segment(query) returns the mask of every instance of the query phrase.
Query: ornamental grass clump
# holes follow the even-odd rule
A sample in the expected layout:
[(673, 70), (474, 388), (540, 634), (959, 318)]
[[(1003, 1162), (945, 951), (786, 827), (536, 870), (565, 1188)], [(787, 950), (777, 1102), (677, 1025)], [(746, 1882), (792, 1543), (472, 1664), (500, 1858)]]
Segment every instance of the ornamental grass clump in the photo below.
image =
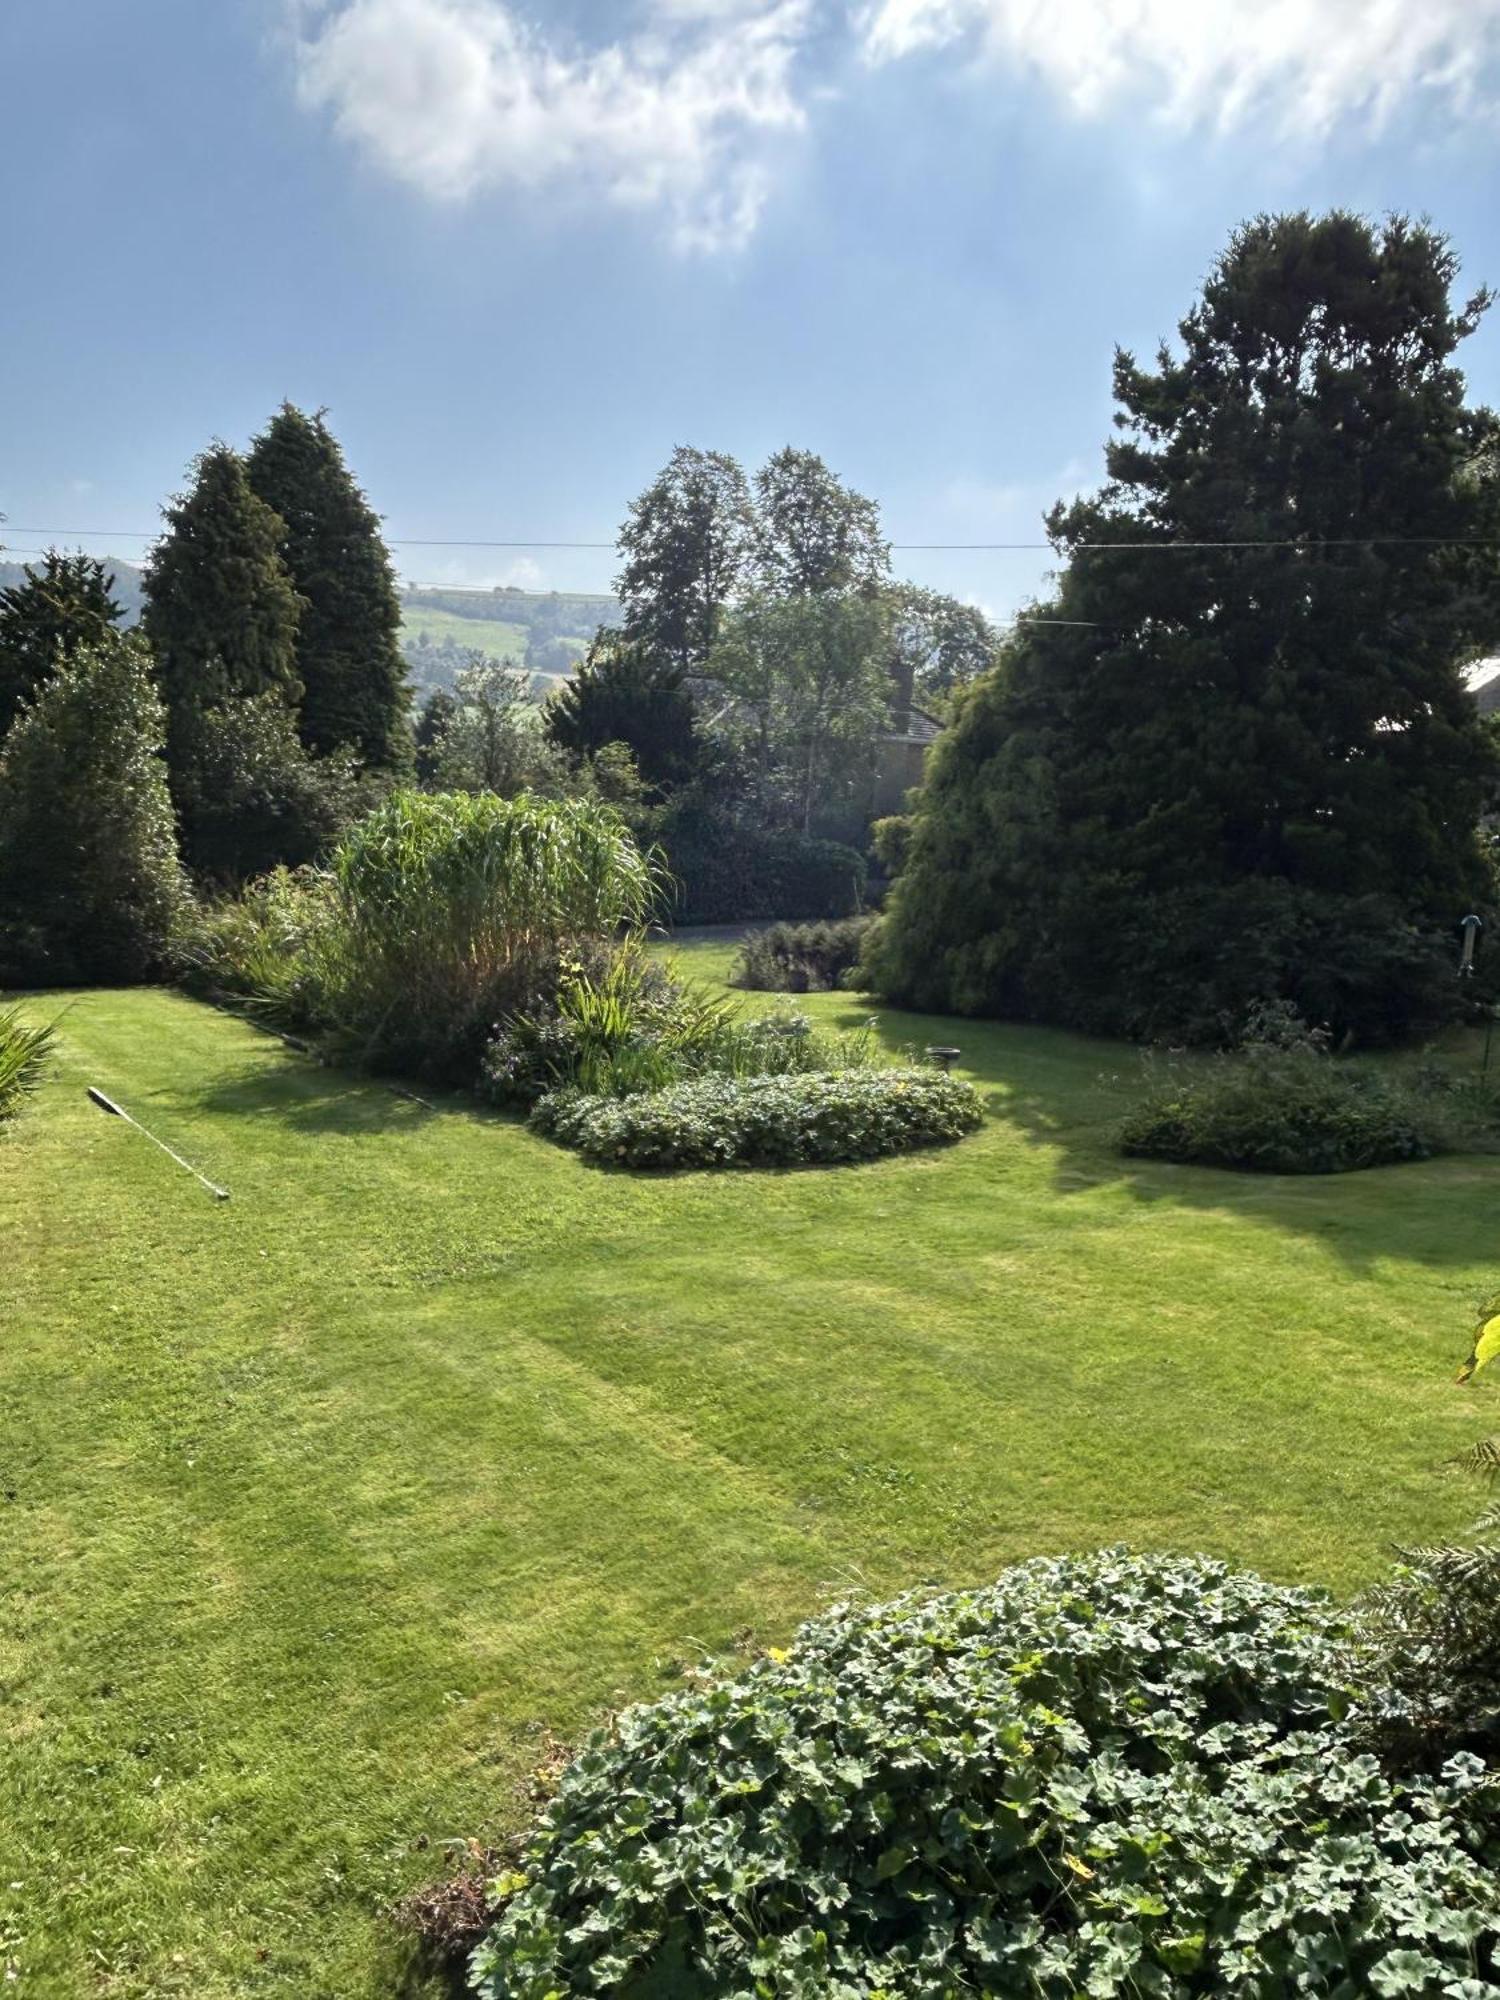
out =
[(747, 1671), (618, 1715), (574, 1759), (517, 1865), (493, 1884), (498, 1916), (472, 1961), (472, 1990), (490, 2000), (548, 2000), (556, 1994), (789, 1996), (942, 2000), (958, 1995), (1127, 1996), (1441, 1995), (1470, 2000), (1495, 1992), (1498, 1905), (1484, 1843), (1494, 1835), (1494, 1790), (1478, 1758), (1455, 1756), (1435, 1777), (1389, 1772), (1347, 1731), (1339, 1621), (1322, 1599), (1202, 1560), (1114, 1552), (1018, 1565), (987, 1590), (903, 1597), (872, 1610), (837, 1606)]
[(366, 1060), (386, 1060), (398, 1067), (429, 1067), (432, 1056), (465, 1046), (506, 1011), (529, 998), (570, 937), (606, 937), (646, 922), (658, 884), (654, 866), (611, 809), (595, 801), (404, 792), (396, 795), (347, 836), (331, 859), (333, 919), (313, 940), (314, 969), (333, 1023)]
[(579, 952), (600, 956), (617, 933), (637, 931), (647, 922), (662, 879), (655, 855), (641, 851), (616, 813), (598, 801), (400, 792), (347, 834), (324, 870), (274, 875), (198, 922), (179, 954), (194, 982), (242, 997), (269, 1020), (320, 1030), (329, 1050), (370, 1066), (466, 1084), (476, 1080), (484, 1045), (501, 1019), (548, 1002)]

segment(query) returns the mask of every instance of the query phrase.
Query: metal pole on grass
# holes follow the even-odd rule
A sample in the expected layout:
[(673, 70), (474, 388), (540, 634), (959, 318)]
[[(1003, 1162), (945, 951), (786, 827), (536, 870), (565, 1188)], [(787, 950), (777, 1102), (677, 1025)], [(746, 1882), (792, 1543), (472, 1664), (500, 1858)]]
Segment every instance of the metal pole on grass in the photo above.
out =
[(230, 1200), (229, 1191), (209, 1180), (164, 1142), (151, 1133), (119, 1105), (96, 1087), (88, 1086), (87, 1095), (96, 1105), (107, 1113), (120, 1118), (139, 1132), (168, 1156), (178, 1166), (188, 1172), (219, 1201)]

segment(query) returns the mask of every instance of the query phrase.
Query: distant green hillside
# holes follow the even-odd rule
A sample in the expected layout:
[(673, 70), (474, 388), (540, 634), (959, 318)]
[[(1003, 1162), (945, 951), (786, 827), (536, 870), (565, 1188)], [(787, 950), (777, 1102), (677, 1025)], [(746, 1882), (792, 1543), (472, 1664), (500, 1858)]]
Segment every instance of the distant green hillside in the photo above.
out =
[(402, 647), (412, 649), (427, 647), (442, 648), (448, 641), (461, 648), (479, 648), (498, 657), (523, 660), (531, 634), (525, 625), (491, 618), (462, 618), (453, 613), (403, 605)]
[(403, 592), (403, 653), (418, 691), (450, 685), (466, 654), (474, 649), (527, 666), (535, 676), (550, 680), (568, 675), (599, 626), (616, 626), (621, 615), (617, 601), (610, 596), (569, 593), (543, 593), (504, 588), (485, 592), (430, 589)]
[[(467, 653), (475, 650), (524, 665), (543, 681), (567, 676), (599, 627), (618, 625), (621, 613), (617, 600), (608, 595), (525, 591), (508, 587), (485, 591), (426, 589), (402, 592), (402, 651), (418, 695), (438, 686), (450, 686)], [(140, 566), (107, 558), (126, 625), (136, 624), (142, 603)], [(24, 580), (24, 560), (0, 552), (0, 589), (16, 585)]]

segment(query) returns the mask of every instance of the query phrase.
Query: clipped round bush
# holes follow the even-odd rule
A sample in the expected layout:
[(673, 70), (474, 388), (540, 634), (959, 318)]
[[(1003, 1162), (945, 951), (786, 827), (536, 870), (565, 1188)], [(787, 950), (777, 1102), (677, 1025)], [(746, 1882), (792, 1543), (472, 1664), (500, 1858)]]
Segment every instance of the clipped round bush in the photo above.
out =
[(635, 1168), (665, 1168), (826, 1164), (874, 1159), (918, 1147), (953, 1141), (975, 1129), (982, 1120), (980, 1100), (972, 1085), (931, 1070), (893, 1068), (743, 1077), (711, 1076), (665, 1089), (618, 1097), (559, 1091), (544, 1097), (531, 1113), (530, 1124), (597, 1162)]
[(871, 1611), (837, 1607), (739, 1677), (620, 1714), (571, 1764), (517, 1871), (497, 1883), (501, 1913), (473, 1959), (474, 1990), (494, 2000), (580, 1994), (927, 2000), (960, 1995), (1441, 1995), (1468, 2000), (1495, 1993), (1496, 1894), (1478, 1855), (1484, 1771), (1476, 1758), (1454, 1758), (1439, 1779), (1393, 1780), (1343, 1732), (1337, 1631), (1321, 1600), (1206, 1561), (1107, 1553), (1017, 1566), (989, 1590), (905, 1597)]

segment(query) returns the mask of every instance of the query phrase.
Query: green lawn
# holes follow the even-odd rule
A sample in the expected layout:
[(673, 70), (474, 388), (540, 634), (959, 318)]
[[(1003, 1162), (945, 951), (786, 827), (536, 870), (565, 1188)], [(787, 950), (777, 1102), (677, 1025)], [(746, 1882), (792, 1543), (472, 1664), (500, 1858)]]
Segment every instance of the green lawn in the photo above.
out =
[[(515, 1789), (548, 1726), (563, 1736), (749, 1633), (773, 1643), (830, 1593), (980, 1581), (1021, 1554), (1121, 1540), (1243, 1557), (1276, 1577), (1351, 1586), (1377, 1571), (1391, 1542), (1453, 1528), (1471, 1505), (1434, 1467), (1495, 1416), (1492, 1392), (1454, 1387), (1473, 1298), (1490, 1287), (1500, 1163), (1457, 1159), (1328, 1181), (1274, 1181), (1117, 1160), (1107, 1138), (1135, 1059), (1055, 1032), (886, 1017), (891, 1040), (956, 1039), (992, 1113), (985, 1131), (955, 1150), (851, 1169), (648, 1181), (598, 1173), (508, 1122), (453, 1104), (433, 1110), (287, 1053), (277, 1042), (183, 997), (147, 991), (79, 996), (63, 1021), (61, 1066), (0, 1145), (0, 1563), (0, 1684), (6, 1740), (0, 1808), (0, 1960), (17, 1995), (365, 1996), (419, 1993), (379, 1912), (389, 1897), (443, 1869), (442, 1841), (515, 1823)], [(88, 1104), (85, 1085), (105, 1088), (234, 1195), (219, 1205), (135, 1134)], [(849, 999), (812, 1000), (820, 1015), (858, 1018)], [(691, 954), (711, 974), (727, 954), (711, 944)]]

